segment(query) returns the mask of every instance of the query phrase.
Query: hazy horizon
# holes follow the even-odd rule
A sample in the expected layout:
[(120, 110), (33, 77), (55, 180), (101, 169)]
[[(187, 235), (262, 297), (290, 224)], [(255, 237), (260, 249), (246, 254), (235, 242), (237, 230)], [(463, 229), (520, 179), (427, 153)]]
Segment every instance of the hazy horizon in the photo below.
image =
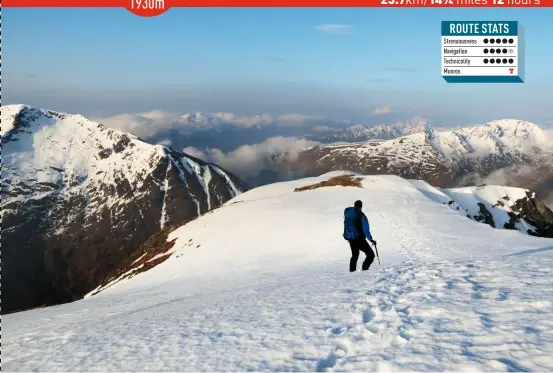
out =
[[(171, 9), (160, 17), (140, 18), (123, 9), (87, 9), (9, 8), (3, 10), (3, 104), (20, 103), (66, 112), (98, 117), (142, 113), (158, 110), (176, 113), (197, 112), (226, 112), (238, 115), (264, 115), (301, 114), (366, 124), (391, 123), (418, 115), (441, 125), (470, 125), (505, 118), (515, 118), (547, 125), (553, 123), (550, 104), (553, 100), (553, 74), (548, 64), (553, 58), (553, 50), (544, 47), (553, 33), (553, 9), (470, 9), (387, 9), (383, 8), (349, 9)], [(497, 19), (518, 20), (526, 29), (526, 82), (522, 84), (448, 84), (442, 79), (440, 69), (440, 21), (450, 20)]]

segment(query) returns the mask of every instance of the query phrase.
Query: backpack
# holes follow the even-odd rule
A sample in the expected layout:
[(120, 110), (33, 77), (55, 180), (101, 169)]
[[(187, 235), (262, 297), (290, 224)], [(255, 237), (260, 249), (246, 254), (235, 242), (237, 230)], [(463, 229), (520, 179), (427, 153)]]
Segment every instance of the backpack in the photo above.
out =
[(360, 211), (353, 207), (347, 207), (344, 212), (344, 231), (343, 235), (344, 239), (349, 240), (355, 240), (361, 237), (358, 228), (360, 224), (360, 220), (361, 216)]

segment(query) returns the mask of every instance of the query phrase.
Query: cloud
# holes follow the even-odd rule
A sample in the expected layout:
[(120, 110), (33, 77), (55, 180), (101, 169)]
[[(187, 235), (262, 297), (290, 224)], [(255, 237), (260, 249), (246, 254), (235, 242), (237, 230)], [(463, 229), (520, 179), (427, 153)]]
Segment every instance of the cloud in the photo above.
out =
[(517, 165), (494, 171), (489, 175), (480, 179), (481, 184), (494, 185), (511, 186), (515, 185), (519, 185), (520, 181), (518, 180), (524, 180), (534, 175), (536, 171), (536, 167), (529, 166), (525, 165)]
[(278, 122), (285, 124), (289, 124), (296, 125), (302, 124), (306, 122), (323, 119), (325, 118), (322, 116), (313, 115), (299, 114), (282, 114), (277, 117)]
[(216, 148), (207, 148), (203, 150), (192, 147), (186, 147), (182, 151), (202, 160), (217, 164), (234, 173), (243, 179), (251, 179), (257, 177), (262, 171), (267, 170), (278, 172), (274, 157), (279, 156), (281, 160), (292, 161), (296, 160), (301, 151), (313, 146), (318, 145), (318, 143), (304, 139), (293, 137), (284, 137), (280, 136), (270, 138), (261, 143), (250, 145), (243, 145), (232, 151), (226, 153)]
[(172, 141), (170, 139), (167, 139), (157, 142), (157, 145), (171, 146), (172, 145)]
[(330, 34), (339, 34), (343, 35), (345, 34), (349, 34), (352, 32), (353, 26), (349, 25), (339, 24), (324, 24), (314, 27), (319, 31), (324, 32)]
[(134, 114), (126, 113), (108, 117), (93, 117), (91, 119), (112, 128), (125, 132), (130, 132), (138, 136), (145, 138), (151, 137), (169, 130), (176, 130), (183, 133), (189, 133), (197, 131), (215, 129), (222, 126), (234, 126), (242, 128), (254, 128), (260, 126), (294, 126), (311, 125), (313, 121), (324, 119), (323, 116), (306, 114), (292, 113), (276, 115), (262, 114), (249, 116), (223, 112), (213, 113), (195, 113), (179, 114), (161, 110), (150, 111), (150, 112)]
[(383, 106), (385, 107), (379, 107), (374, 109), (371, 113), (374, 116), (378, 116), (391, 114), (392, 112), (391, 108), (387, 106)]
[(332, 131), (335, 129), (331, 127), (326, 125), (317, 125), (312, 127), (312, 130), (316, 132), (327, 132)]
[(398, 71), (411, 72), (415, 72), (416, 70), (412, 68), (396, 66), (381, 66), (376, 68), (377, 70), (386, 71)]
[(158, 110), (139, 114), (121, 114), (105, 118), (91, 118), (91, 119), (111, 128), (125, 132), (129, 132), (141, 137), (151, 137), (158, 133), (171, 128), (180, 121), (180, 115), (165, 111)]
[(197, 148), (190, 146), (185, 148), (182, 151), (187, 154), (191, 156), (205, 161), (209, 161), (209, 156), (203, 151)]

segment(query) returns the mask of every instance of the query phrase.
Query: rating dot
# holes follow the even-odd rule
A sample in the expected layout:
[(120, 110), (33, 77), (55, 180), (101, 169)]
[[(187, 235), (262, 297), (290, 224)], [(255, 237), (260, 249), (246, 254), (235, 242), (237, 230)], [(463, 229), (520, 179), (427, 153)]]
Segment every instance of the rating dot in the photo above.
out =
[(486, 57), (483, 61), (486, 65), (489, 61)]
[(494, 49), (490, 49), (489, 53), (490, 52), (492, 54), (496, 53), (495, 52), (495, 50)]
[(501, 53), (501, 49), (497, 48), (499, 49), (496, 49), (496, 53), (499, 54)]
[(506, 48), (505, 47), (502, 51), (503, 54), (507, 54), (507, 52), (508, 52)]
[(503, 64), (507, 64), (508, 60), (506, 59), (504, 59), (502, 60)]
[(495, 60), (494, 59), (490, 59), (490, 63), (493, 64), (495, 63)]
[(484, 44), (488, 44), (488, 42), (489, 42), (487, 38), (486, 38), (483, 40)]
[(497, 44), (500, 44), (501, 43), (501, 39), (497, 38), (496, 41)]
[(493, 44), (495, 43), (495, 39), (490, 39), (490, 43)]
[(507, 42), (508, 42), (506, 38), (505, 38), (502, 40), (503, 44), (507, 44)]
[(514, 41), (512, 38), (508, 40), (509, 45), (510, 44), (513, 44), (514, 42)]
[(509, 54), (513, 54), (514, 52), (514, 51), (512, 48), (508, 50)]
[(486, 48), (483, 50), (484, 54), (488, 54), (489, 50)]
[(507, 61), (511, 64), (515, 63), (514, 62), (514, 61), (512, 58)]
[(496, 59), (496, 63), (500, 64), (501, 63), (501, 59), (497, 58), (499, 59)]

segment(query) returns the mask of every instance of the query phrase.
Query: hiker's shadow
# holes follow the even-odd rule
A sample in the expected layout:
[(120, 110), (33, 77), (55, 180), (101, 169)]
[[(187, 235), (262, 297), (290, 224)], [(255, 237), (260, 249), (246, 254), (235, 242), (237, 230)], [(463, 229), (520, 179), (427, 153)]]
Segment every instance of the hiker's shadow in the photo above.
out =
[(515, 253), (507, 255), (508, 256), (517, 256), (530, 255), (544, 252), (549, 251), (553, 251), (553, 246), (548, 246), (550, 247), (545, 247), (537, 249), (528, 250), (522, 251)]

